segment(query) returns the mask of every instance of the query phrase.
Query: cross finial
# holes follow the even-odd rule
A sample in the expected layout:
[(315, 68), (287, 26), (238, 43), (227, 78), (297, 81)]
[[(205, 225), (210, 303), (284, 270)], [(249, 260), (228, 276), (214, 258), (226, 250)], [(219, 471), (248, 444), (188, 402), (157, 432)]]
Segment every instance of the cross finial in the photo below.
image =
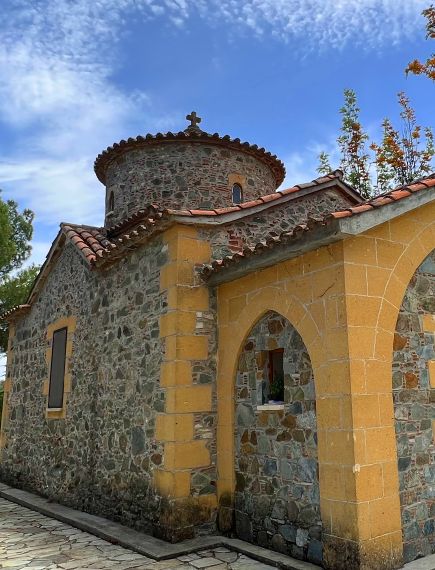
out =
[(197, 129), (199, 130), (198, 124), (203, 120), (199, 117), (195, 111), (193, 111), (185, 117), (191, 123), (188, 127), (188, 129)]

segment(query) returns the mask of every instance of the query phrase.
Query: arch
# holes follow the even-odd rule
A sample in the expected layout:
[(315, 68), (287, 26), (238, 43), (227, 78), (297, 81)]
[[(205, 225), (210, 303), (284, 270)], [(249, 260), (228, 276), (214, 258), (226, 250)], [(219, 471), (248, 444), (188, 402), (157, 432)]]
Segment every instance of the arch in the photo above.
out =
[(375, 342), (373, 348), (373, 357), (391, 365), (393, 351), (394, 333), (399, 312), (408, 286), (414, 274), (425, 259), (435, 248), (435, 221), (427, 225), (408, 243), (392, 268), (385, 285), (376, 324)]
[[(235, 529), (239, 538), (288, 553), (296, 557), (318, 563), (322, 560), (320, 504), (317, 451), (317, 433), (313, 371), (307, 349), (299, 334), (286, 317), (274, 311), (267, 311), (254, 325), (248, 334), (238, 361), (238, 368), (235, 380), (235, 402), (236, 418), (234, 433), (236, 454), (235, 459), (236, 486), (235, 491)], [(280, 370), (277, 375), (272, 374), (274, 365)]]
[(243, 191), (242, 186), (238, 183), (234, 183), (232, 187), (232, 203), (235, 204), (239, 204), (243, 202)]
[[(235, 485), (234, 462), (235, 450), (233, 434), (234, 418), (234, 400), (235, 384), (234, 380), (241, 351), (245, 341), (256, 322), (260, 320), (267, 312), (272, 311), (281, 315), (289, 321), (301, 337), (308, 351), (314, 371), (314, 381), (316, 385), (316, 368), (321, 365), (323, 349), (321, 335), (312, 317), (305, 307), (296, 297), (288, 295), (283, 296), (281, 289), (272, 287), (265, 287), (249, 296), (243, 296), (239, 297), (240, 310), (234, 313), (238, 325), (219, 326), (218, 354), (218, 373), (217, 388), (218, 410), (217, 440), (218, 456), (217, 466), (218, 476), (218, 494), (221, 507), (225, 506), (220, 513), (220, 525), (223, 530), (231, 527), (232, 521), (227, 519), (225, 512), (225, 507), (231, 507)], [(228, 513), (230, 520), (232, 515)]]
[(400, 501), (404, 554), (404, 561), (409, 562), (415, 559), (435, 552), (435, 531), (432, 514), (435, 507), (432, 489), (435, 471), (435, 445), (432, 427), (435, 405), (431, 397), (431, 388), (435, 381), (432, 370), (432, 365), (435, 361), (434, 329), (428, 324), (435, 313), (435, 304), (433, 296), (435, 291), (435, 247), (414, 273), (407, 288), (400, 310), (395, 330), (394, 349), (392, 360), (393, 398), (395, 414), (395, 426), (398, 461)]

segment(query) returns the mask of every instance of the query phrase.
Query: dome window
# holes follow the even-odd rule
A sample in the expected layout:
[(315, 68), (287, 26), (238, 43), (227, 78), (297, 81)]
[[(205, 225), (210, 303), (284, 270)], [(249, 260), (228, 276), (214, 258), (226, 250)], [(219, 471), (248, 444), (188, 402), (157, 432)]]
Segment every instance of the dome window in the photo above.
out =
[(108, 214), (109, 214), (113, 213), (114, 209), (114, 193), (112, 190), (109, 195), (108, 202)]
[(238, 204), (242, 203), (243, 199), (243, 191), (241, 185), (237, 183), (234, 183), (232, 187), (232, 203), (234, 204)]

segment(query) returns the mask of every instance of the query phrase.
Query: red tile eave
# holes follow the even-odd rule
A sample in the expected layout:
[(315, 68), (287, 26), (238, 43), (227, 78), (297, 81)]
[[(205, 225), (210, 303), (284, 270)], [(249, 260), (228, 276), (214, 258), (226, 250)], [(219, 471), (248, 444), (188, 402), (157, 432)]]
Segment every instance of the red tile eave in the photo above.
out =
[(264, 241), (258, 243), (253, 247), (245, 248), (243, 251), (231, 256), (227, 256), (221, 260), (215, 260), (210, 264), (204, 266), (202, 273), (206, 280), (213, 273), (226, 269), (224, 268), (238, 262), (245, 256), (255, 254), (259, 254), (266, 249), (273, 247), (274, 243), (278, 244), (288, 239), (295, 239), (299, 234), (313, 229), (322, 225), (327, 225), (330, 220), (346, 218), (365, 213), (405, 199), (415, 193), (425, 189), (435, 189), (435, 173), (427, 178), (407, 186), (401, 187), (391, 191), (382, 196), (369, 200), (362, 204), (329, 214), (320, 220), (312, 218), (305, 224), (300, 224), (294, 228), (291, 232), (284, 232), (278, 237), (269, 238), (266, 243)]

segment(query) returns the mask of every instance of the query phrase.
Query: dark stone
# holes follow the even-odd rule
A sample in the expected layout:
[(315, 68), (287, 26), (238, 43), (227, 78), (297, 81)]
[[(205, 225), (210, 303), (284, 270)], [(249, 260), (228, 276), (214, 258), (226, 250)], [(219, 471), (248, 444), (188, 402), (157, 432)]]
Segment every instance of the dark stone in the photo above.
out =
[(250, 518), (247, 514), (237, 511), (236, 514), (236, 533), (239, 538), (248, 542), (253, 542), (253, 533), (252, 524)]
[(138, 426), (132, 427), (131, 438), (132, 454), (137, 455), (144, 452), (145, 448), (145, 437), (143, 429)]

